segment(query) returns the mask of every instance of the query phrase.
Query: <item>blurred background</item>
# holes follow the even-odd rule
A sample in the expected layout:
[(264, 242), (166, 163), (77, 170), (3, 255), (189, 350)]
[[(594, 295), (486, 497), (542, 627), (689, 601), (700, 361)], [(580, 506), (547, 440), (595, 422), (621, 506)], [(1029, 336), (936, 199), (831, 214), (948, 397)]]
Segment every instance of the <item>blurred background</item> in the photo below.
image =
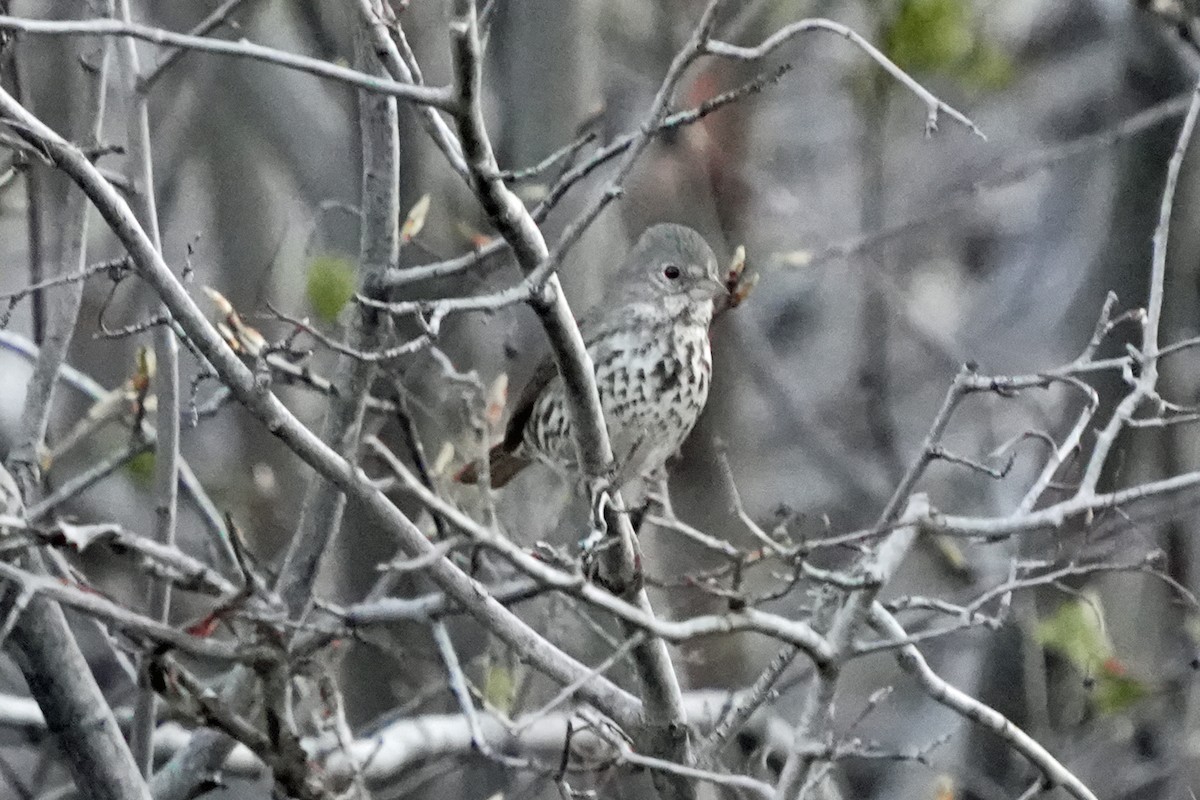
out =
[[(842, 38), (808, 33), (758, 66), (705, 60), (685, 78), (676, 105), (687, 108), (787, 62), (795, 67), (764, 91), (658, 140), (636, 168), (624, 195), (586, 235), (560, 273), (577, 314), (597, 297), (627, 246), (650, 223), (675, 220), (700, 229), (724, 260), (741, 244), (761, 282), (749, 301), (716, 324), (713, 397), (671, 475), (672, 499), (682, 520), (748, 547), (753, 540), (734, 514), (722, 454), (751, 516), (811, 537), (872, 524), (920, 444), (959, 365), (974, 361), (985, 374), (1024, 374), (1070, 362), (1085, 346), (1109, 290), (1122, 310), (1143, 304), (1163, 177), (1200, 59), (1188, 41), (1190, 3), (1113, 0), (744, 0), (718, 27), (719, 39), (751, 45), (792, 20), (819, 15), (850, 25), (982, 128), (986, 141), (946, 118), (926, 137), (924, 106)], [(272, 340), (288, 334), (267, 304), (337, 333), (357, 260), (360, 173), (356, 97), (348, 88), (270, 66), (188, 53), (162, 75), (149, 95), (156, 187), (167, 261), (226, 297)], [(1124, 574), (1017, 596), (1011, 625), (928, 641), (922, 649), (943, 676), (1021, 723), (1105, 798), (1185, 798), (1196, 776), (1200, 699), (1195, 693), (1196, 623), (1157, 578)], [(498, 0), (487, 49), (487, 113), (502, 168), (526, 168), (589, 129), (605, 141), (635, 127), (704, 4), (690, 0)], [(843, 681), (837, 715), (848, 725), (880, 685), (897, 687), (852, 734), (904, 753), (950, 735), (925, 761), (850, 761), (839, 779), (845, 797), (1017, 797), (1037, 776), (997, 741), (929, 702), (881, 655), (860, 660)], [(278, 557), (295, 525), (309, 472), (235, 405), (184, 432), (184, 454), (218, 507), (233, 514), (264, 564)], [(401, 258), (413, 265), (463, 253), (492, 233), (471, 197), (402, 106), (401, 182), (405, 208), (431, 194), (427, 226)], [(471, 509), (481, 500), (445, 478), (470, 444), (467, 420), (482, 398), (445, 379), (442, 363), (423, 353), (393, 364), (379, 394), (402, 394), (446, 490)], [(9, 176), (0, 190), (0, 292), (20, 290), (34, 269), (56, 273), (63, 180), (37, 166)], [(348, 63), (358, 22), (349, 4), (243, 0), (218, 33)], [(1052, 391), (968, 398), (946, 436), (953, 452), (998, 466), (997, 448), (1031, 428), (1061, 437), (1080, 408), (1077, 396)], [(439, 348), (487, 388), (503, 373), (515, 392), (545, 350), (535, 317), (524, 308), (448, 320)], [(1007, 577), (1012, 557), (1055, 553), (1045, 539), (984, 545), (923, 541), (889, 592), (966, 600)], [(87, 41), (23, 37), (0, 53), (0, 75), (47, 124), (70, 131)], [(342, 667), (355, 727), (410, 699), (437, 673), (436, 654), (400, 634), (353, 650)], [(96, 333), (139, 321), (154, 307), (144, 286), (91, 280), (69, 362), (111, 389), (132, 375), (139, 336), (109, 340)], [(1200, 149), (1185, 160), (1172, 229), (1162, 341), (1198, 334)], [(1044, 461), (1046, 445), (1028, 438), (1001, 480), (938, 462), (922, 484), (936, 507), (958, 514), (1008, 514)], [(1120, 442), (1105, 487), (1198, 469), (1200, 439), (1192, 426), (1143, 431)], [(686, 688), (733, 688), (750, 682), (778, 647), (756, 636), (736, 636), (691, 644), (678, 654)], [(558, 520), (571, 489), (534, 470), (497, 498), (500, 515), (515, 540), (577, 536), (579, 516)], [(394, 546), (358, 523), (352, 508), (321, 585), (326, 600), (357, 600)], [(70, 513), (151, 529), (150, 461), (142, 457), (82, 497)], [(1200, 588), (1195, 520), (1122, 533), (1129, 552), (1164, 551), (1166, 574), (1193, 592)], [(449, 80), (445, 4), (428, 0), (394, 5), (430, 84)], [(644, 533), (651, 575), (664, 585), (715, 563), (666, 530)], [(405, 288), (398, 298), (479, 292), (515, 281), (516, 266), (496, 257), (466, 277)], [(451, 790), (474, 798), (483, 779), (514, 795), (521, 789), (489, 766), (393, 786), (392, 797)], [(28, 366), (0, 349), (0, 448), (6, 448), (18, 421)], [(117, 426), (93, 435), (49, 471), (54, 486), (124, 443), (129, 435)], [(136, 19), (178, 32), (191, 28), (217, 4), (134, 2)], [(1199, 359), (1186, 353), (1163, 363), (1163, 395), (1184, 405), (1200, 401)], [(710, 594), (678, 586), (655, 591), (660, 610), (678, 616), (722, 607)], [(75, 19), (93, 13), (80, 1), (9, 0), (11, 15)], [(550, 601), (529, 606), (530, 622), (587, 637), (590, 623)], [(543, 229), (551, 242), (600, 186), (604, 170), (555, 209)], [(78, 392), (62, 391), (50, 437), (64, 437), (91, 403)], [(278, 391), (306, 422), (319, 426), (326, 402), (305, 388), (281, 386)], [(202, 556), (207, 536), (192, 506), (182, 514), (181, 546)], [(40, 324), (27, 300), (14, 309), (7, 330), (35, 339)], [(105, 140), (123, 144), (127, 112), (116, 95), (108, 110)], [(133, 696), (127, 674), (96, 665), (116, 703)], [(479, 638), (474, 654), (520, 676), (517, 663)], [(93, 261), (119, 255), (102, 224), (93, 224)], [(785, 691), (772, 710), (794, 723), (802, 692)], [(799, 592), (773, 604), (800, 614), (807, 599)], [(535, 178), (519, 186), (533, 204), (547, 188)], [(384, 439), (400, 435), (394, 418), (371, 423)], [(449, 710), (449, 698), (435, 694), (417, 710)], [(1108, 409), (1122, 384), (1097, 384)], [(312, 368), (331, 375), (333, 358), (318, 352)], [(181, 597), (174, 612), (184, 622), (198, 612)], [(165, 53), (146, 46), (142, 62), (153, 66)], [(100, 576), (107, 567), (100, 555), (84, 560)], [(9, 691), (20, 691), (19, 673), (7, 668)], [(123, 155), (99, 163), (123, 172)], [(185, 384), (197, 367), (185, 352)], [(800, 664), (787, 683), (803, 686)], [(13, 735), (12, 748), (37, 748)]]

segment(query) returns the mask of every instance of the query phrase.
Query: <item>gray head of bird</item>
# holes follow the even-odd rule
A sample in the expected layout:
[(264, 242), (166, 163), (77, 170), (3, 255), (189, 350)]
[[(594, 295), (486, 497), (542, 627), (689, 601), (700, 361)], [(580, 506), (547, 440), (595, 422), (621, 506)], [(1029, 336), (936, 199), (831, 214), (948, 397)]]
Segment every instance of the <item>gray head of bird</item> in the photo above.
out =
[(700, 234), (688, 227), (674, 224), (658, 224), (647, 229), (627, 256), (618, 278), (622, 295), (631, 300), (645, 300), (648, 296), (668, 299), (677, 298), (699, 303), (714, 299), (729, 290), (722, 279), (715, 254)]

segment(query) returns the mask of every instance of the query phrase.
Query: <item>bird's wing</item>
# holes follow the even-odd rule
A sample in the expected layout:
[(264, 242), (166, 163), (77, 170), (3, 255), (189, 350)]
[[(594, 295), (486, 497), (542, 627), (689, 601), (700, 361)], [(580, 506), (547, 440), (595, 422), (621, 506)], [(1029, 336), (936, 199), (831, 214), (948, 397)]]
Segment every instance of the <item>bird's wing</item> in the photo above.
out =
[[(530, 418), (539, 397), (545, 389), (559, 374), (557, 366), (552, 353), (547, 352), (540, 361), (524, 387), (516, 403), (511, 405), (511, 414), (505, 430), (505, 435), (502, 443), (505, 451), (512, 452), (523, 442), (524, 429)], [(594, 342), (603, 336), (607, 327), (595, 308), (591, 309), (579, 319), (579, 327), (586, 346), (590, 352)], [(605, 306), (601, 302), (600, 309)]]
[(530, 418), (537, 400), (543, 390), (559, 372), (551, 354), (547, 353), (543, 358), (526, 384), (517, 402), (511, 406), (512, 412), (508, 421), (502, 446), (505, 451), (511, 452), (516, 450), (523, 441), (524, 429)]

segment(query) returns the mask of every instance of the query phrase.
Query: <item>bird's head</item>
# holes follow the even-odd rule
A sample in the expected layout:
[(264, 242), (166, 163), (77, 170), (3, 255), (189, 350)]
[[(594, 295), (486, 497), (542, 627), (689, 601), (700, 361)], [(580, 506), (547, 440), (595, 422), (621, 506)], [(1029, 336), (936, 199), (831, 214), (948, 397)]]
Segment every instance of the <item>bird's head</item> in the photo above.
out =
[(711, 300), (728, 291), (726, 283), (722, 280), (715, 255), (703, 238), (696, 231), (684, 226), (673, 224), (660, 224), (647, 228), (627, 257), (619, 278), (625, 295), (633, 299), (644, 300), (648, 297), (683, 298), (698, 303)]

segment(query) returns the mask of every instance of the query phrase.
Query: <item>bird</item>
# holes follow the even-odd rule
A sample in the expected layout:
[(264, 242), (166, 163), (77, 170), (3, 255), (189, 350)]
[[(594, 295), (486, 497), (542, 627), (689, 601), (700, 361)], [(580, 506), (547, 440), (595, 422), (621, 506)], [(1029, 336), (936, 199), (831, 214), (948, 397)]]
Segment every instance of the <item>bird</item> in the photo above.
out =
[[(699, 233), (682, 225), (660, 224), (647, 228), (627, 256), (600, 302), (580, 319), (580, 330), (594, 367), (597, 386), (614, 457), (610, 479), (619, 488), (661, 468), (691, 432), (708, 398), (712, 372), (709, 330), (717, 301), (731, 292), (710, 246)], [(578, 475), (578, 462), (562, 379), (549, 354), (537, 367), (512, 409), (503, 440), (489, 449), (488, 468), (491, 488), (503, 487), (530, 464), (541, 461), (565, 476)], [(470, 463), (457, 473), (459, 483), (474, 484), (481, 480), (478, 464)]]

